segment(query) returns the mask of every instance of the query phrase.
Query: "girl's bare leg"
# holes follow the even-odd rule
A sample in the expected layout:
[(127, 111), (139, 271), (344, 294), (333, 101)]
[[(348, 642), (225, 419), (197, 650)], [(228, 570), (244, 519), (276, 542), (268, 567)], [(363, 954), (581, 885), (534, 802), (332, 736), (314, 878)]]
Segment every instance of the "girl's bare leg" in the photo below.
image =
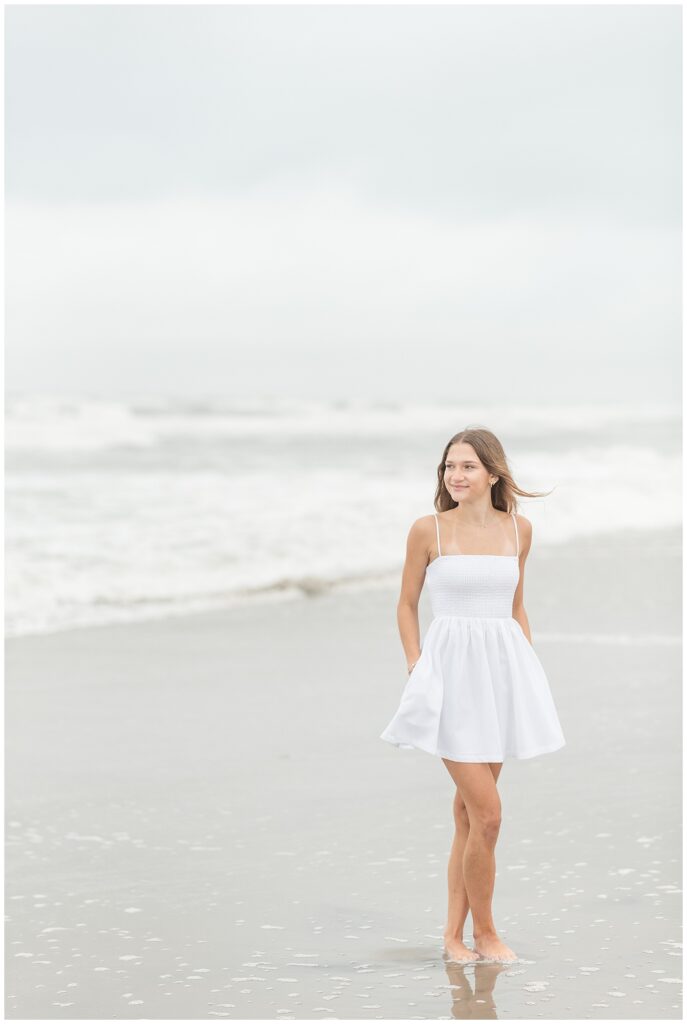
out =
[(465, 840), (462, 860), (463, 880), (473, 920), (474, 949), (481, 957), (509, 961), (516, 959), (516, 954), (499, 939), (493, 919), (491, 905), (493, 897), (495, 874), (495, 847), (501, 821), (501, 804), (496, 785), (496, 774), (489, 763), (476, 763), (458, 762), (442, 759), (460, 792), (467, 811), (470, 826)]
[(467, 810), (457, 786), (453, 803), (453, 812), (455, 831), (448, 866), (448, 907), (447, 922), (444, 932), (444, 945), (450, 960), (457, 961), (475, 961), (480, 956), (463, 943), (463, 928), (470, 908), (466, 889), (464, 884), (462, 863), (470, 826)]

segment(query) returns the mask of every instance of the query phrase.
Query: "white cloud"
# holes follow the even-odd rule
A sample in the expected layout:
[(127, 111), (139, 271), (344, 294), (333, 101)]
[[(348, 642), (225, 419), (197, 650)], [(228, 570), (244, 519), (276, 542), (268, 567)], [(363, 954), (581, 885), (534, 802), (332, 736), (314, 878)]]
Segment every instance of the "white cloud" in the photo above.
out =
[[(301, 192), (259, 191), (244, 199), (179, 201), (118, 205), (8, 205), (6, 227), (12, 258), (7, 270), (8, 368), (10, 380), (25, 381), (39, 365), (66, 366), (78, 374), (78, 352), (95, 368), (113, 362), (154, 382), (162, 364), (183, 383), (245, 368), (248, 346), (257, 350), (254, 385), (272, 376), (265, 360), (283, 358), (291, 349), (296, 359), (348, 353), (357, 359), (375, 346), (391, 360), (386, 372), (402, 388), (414, 386), (424, 350), (427, 374), (468, 373), (486, 388), (495, 363), (516, 372), (526, 357), (569, 354), (589, 384), (591, 372), (582, 365), (593, 358), (593, 374), (612, 370), (613, 362), (652, 343), (654, 353), (669, 352), (679, 335), (679, 234), (660, 228), (631, 231), (601, 220), (512, 219), (501, 224), (444, 224), (410, 211), (376, 207), (349, 192), (320, 188)], [(410, 378), (393, 357), (400, 351), (412, 353)], [(292, 376), (279, 364), (281, 381)]]
[(680, 334), (680, 10), (662, 5), (368, 6), (57, 5), (7, 8), (7, 367), (10, 387), (72, 388), (228, 389), (414, 396), (419, 386), (451, 393), (457, 384), (483, 396), (533, 399), (544, 385), (549, 395), (614, 394), (676, 397)]

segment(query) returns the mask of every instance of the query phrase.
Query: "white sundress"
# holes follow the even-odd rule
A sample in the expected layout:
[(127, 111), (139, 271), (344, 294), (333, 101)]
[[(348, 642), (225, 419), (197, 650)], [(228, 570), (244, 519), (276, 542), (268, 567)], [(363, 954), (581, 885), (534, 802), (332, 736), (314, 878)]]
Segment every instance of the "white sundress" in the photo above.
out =
[(559, 749), (566, 745), (545, 671), (519, 623), (512, 616), (512, 603), (519, 579), (519, 536), (514, 513), (516, 555), (441, 555), (438, 517), (435, 512), (438, 556), (428, 564), (425, 579), (433, 615), (422, 644), (420, 657), (407, 680), (398, 709), (379, 737), (403, 749), (417, 749), (458, 762), (501, 762), (506, 758), (527, 758)]

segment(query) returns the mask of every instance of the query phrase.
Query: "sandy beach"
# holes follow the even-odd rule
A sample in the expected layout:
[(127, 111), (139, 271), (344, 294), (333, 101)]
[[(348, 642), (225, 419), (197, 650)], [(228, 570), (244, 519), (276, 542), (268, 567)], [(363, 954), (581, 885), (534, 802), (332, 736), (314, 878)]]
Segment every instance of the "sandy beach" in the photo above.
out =
[[(395, 709), (407, 673), (396, 625), (396, 588), (350, 591), (137, 624), (91, 627), (6, 642), (6, 1016), (10, 1019), (447, 1019), (679, 1019), (682, 1015), (680, 530), (648, 536), (643, 532), (588, 538), (565, 547), (534, 550), (527, 564), (526, 605), (535, 647), (547, 673), (568, 745), (560, 751), (525, 761), (506, 760), (499, 782), (504, 817), (496, 851), (495, 922), (521, 960), (515, 965), (447, 965), (442, 956), (453, 785), (442, 761), (421, 752), (397, 750), (377, 738)], [(423, 600), (421, 626), (430, 620)]]

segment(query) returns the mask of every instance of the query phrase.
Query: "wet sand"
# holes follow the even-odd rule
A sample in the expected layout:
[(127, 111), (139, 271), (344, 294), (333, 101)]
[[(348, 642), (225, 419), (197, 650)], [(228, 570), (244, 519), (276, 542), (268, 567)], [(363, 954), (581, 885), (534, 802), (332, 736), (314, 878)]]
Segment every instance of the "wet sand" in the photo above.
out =
[[(422, 752), (398, 750), (377, 738), (396, 706), (406, 675), (395, 619), (397, 588), (350, 592), (138, 624), (82, 629), (6, 642), (6, 1016), (10, 1019), (448, 1019), (679, 1019), (682, 1013), (680, 533), (672, 530), (654, 537), (592, 538), (555, 551), (534, 551), (527, 566), (526, 603), (535, 646), (549, 678), (567, 742), (563, 750), (525, 761), (506, 760), (499, 781), (504, 817), (496, 851), (495, 920), (503, 938), (521, 957), (516, 965), (447, 965), (442, 956), (453, 785), (442, 762)], [(421, 624), (430, 619), (423, 600)]]

